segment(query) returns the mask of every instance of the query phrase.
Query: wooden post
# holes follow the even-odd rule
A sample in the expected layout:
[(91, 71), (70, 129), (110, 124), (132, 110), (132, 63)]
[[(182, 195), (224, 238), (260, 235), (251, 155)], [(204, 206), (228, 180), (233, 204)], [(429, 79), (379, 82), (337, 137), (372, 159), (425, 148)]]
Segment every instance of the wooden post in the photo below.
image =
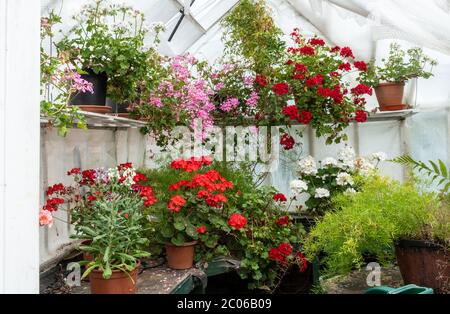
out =
[(18, 0), (2, 0), (0, 4), (0, 293), (39, 293), (39, 227), (38, 223), (39, 197), (40, 106), (40, 59), (39, 55), (40, 41), (40, 1)]

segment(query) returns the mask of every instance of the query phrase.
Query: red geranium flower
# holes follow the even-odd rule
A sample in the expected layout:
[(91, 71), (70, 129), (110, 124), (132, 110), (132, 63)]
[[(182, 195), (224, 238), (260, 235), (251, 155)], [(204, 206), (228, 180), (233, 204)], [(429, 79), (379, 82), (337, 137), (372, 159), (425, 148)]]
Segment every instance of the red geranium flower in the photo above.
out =
[(173, 212), (179, 212), (181, 208), (186, 202), (186, 200), (182, 197), (179, 195), (174, 195), (176, 196), (172, 196), (167, 206), (167, 208), (171, 210)]
[(204, 225), (201, 226), (196, 228), (197, 233), (202, 234), (206, 233), (206, 226)]
[(80, 173), (80, 168), (75, 168), (71, 169), (71, 170), (67, 172), (67, 175), (75, 175)]
[(257, 73), (255, 80), (256, 83), (262, 87), (266, 87), (268, 83), (266, 77), (262, 75), (258, 74)]
[(302, 272), (306, 271), (307, 267), (307, 260), (303, 253), (299, 251), (296, 255), (296, 259), (299, 266), (299, 271)]
[(285, 256), (282, 255), (278, 248), (271, 248), (268, 253), (269, 257), (269, 259), (279, 262), (284, 263), (286, 261)]
[(87, 198), (87, 200), (89, 203), (95, 201), (97, 198), (95, 196), (91, 195), (90, 194)]
[(286, 133), (284, 133), (280, 139), (280, 143), (283, 147), (285, 150), (289, 150), (293, 148), (295, 144), (295, 141), (293, 137)]
[(355, 68), (356, 68), (361, 71), (366, 72), (367, 70), (367, 64), (363, 61), (355, 61), (354, 64)]
[(121, 164), (117, 166), (118, 170), (121, 171), (121, 170), (133, 168), (133, 166), (131, 162), (127, 162), (122, 164)]
[(306, 84), (309, 88), (310, 87), (317, 85), (322, 85), (323, 81), (323, 77), (320, 73), (315, 76), (310, 78), (307, 81), (306, 79)]
[(303, 112), (302, 110), (298, 116), (297, 115), (297, 120), (301, 123), (305, 124), (309, 124), (311, 119), (312, 119), (312, 115), (309, 111), (303, 110)]
[(340, 51), (340, 47), (338, 46), (334, 46), (334, 47), (330, 49), (330, 52), (334, 53), (335, 52), (339, 52)]
[(284, 194), (280, 193), (278, 193), (273, 196), (273, 200), (281, 202), (283, 202), (287, 201), (287, 199)]
[(351, 64), (349, 63), (341, 63), (338, 67), (339, 70), (348, 71), (352, 70), (351, 69)]
[(279, 95), (283, 95), (289, 92), (289, 85), (286, 83), (282, 82), (273, 85), (272, 90), (275, 94)]
[(287, 242), (284, 242), (279, 245), (278, 249), (280, 252), (282, 254), (287, 256), (291, 254), (293, 249), (291, 245)]
[(235, 213), (231, 215), (228, 221), (228, 224), (232, 227), (233, 227), (237, 230), (239, 230), (244, 227), (247, 223), (247, 219), (242, 215), (237, 213)]
[(357, 86), (351, 89), (351, 93), (355, 95), (361, 95), (365, 94), (372, 95), (372, 88), (366, 85), (362, 84), (358, 84)]
[(141, 173), (135, 173), (137, 174), (133, 177), (133, 181), (136, 183), (143, 181), (145, 182), (147, 179), (145, 175)]
[(299, 49), (299, 51), (300, 53), (306, 55), (314, 55), (315, 52), (313, 47), (308, 46), (304, 46)]
[(287, 116), (292, 120), (296, 120), (298, 116), (298, 108), (294, 105), (290, 105), (282, 108), (282, 113)]
[(324, 46), (325, 45), (325, 41), (323, 39), (317, 38), (312, 38), (310, 39), (309, 39), (308, 43), (312, 45)]
[(355, 116), (355, 121), (359, 122), (363, 123), (361, 122), (366, 122), (367, 118), (367, 115), (365, 111), (361, 110), (357, 110)]
[(354, 56), (352, 50), (348, 47), (343, 47), (340, 52), (340, 55), (343, 57), (349, 57), (354, 58)]
[(275, 223), (279, 226), (287, 225), (289, 222), (289, 216), (281, 216), (283, 217), (279, 217)]

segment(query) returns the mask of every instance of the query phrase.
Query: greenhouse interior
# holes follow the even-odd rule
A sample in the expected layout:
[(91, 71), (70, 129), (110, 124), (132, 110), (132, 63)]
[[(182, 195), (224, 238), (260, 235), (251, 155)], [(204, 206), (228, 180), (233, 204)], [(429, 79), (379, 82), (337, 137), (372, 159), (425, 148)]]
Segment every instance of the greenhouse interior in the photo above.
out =
[(81, 294), (264, 295), (267, 299), (231, 299), (230, 308), (269, 308), (271, 294), (450, 294), (450, 0), (124, 0), (0, 0), (0, 294)]

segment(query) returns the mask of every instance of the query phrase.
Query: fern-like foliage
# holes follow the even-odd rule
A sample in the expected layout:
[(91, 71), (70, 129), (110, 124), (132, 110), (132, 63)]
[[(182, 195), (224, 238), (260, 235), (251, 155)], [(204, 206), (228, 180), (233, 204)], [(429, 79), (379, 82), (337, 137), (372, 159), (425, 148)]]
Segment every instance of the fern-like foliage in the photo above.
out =
[(405, 155), (393, 159), (392, 161), (405, 166), (410, 166), (413, 170), (417, 170), (419, 173), (424, 174), (431, 178), (431, 182), (438, 182), (438, 186), (441, 186), (441, 193), (447, 193), (450, 188), (450, 172), (447, 168), (446, 164), (441, 160), (439, 159), (436, 161), (429, 160), (428, 163), (421, 161), (414, 160), (411, 156)]

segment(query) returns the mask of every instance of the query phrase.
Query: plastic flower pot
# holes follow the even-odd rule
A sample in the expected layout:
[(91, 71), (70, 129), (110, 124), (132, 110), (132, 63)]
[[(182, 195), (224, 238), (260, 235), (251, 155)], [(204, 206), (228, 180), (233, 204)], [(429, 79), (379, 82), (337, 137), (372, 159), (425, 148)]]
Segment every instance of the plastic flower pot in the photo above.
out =
[(197, 241), (193, 241), (191, 242), (187, 242), (180, 246), (176, 246), (170, 243), (166, 244), (166, 250), (168, 266), (173, 269), (179, 270), (192, 268), (193, 265), (195, 246), (197, 243)]
[(374, 88), (379, 105), (380, 111), (388, 111), (403, 110), (407, 108), (407, 105), (403, 104), (402, 103), (405, 82), (394, 82), (392, 83), (382, 83), (378, 86)]
[(70, 100), (70, 104), (80, 107), (81, 110), (102, 113), (111, 112), (111, 107), (106, 106), (107, 81), (107, 77), (105, 73), (96, 74), (91, 69), (85, 70), (86, 74), (81, 74), (81, 77), (85, 80), (93, 84), (94, 93), (86, 92), (78, 92), (72, 96)]
[(448, 281), (450, 277), (450, 259), (449, 252), (445, 250), (442, 246), (430, 242), (415, 240), (401, 240), (396, 245), (395, 249), (397, 261), (403, 279), (406, 284), (414, 284), (431, 288), (438, 293), (442, 293), (449, 289), (448, 285)]
[(118, 104), (114, 101), (111, 99), (107, 98), (106, 101), (107, 106), (109, 106), (111, 107), (111, 111), (112, 113), (118, 115), (116, 116), (124, 117), (128, 118), (129, 116), (128, 105), (124, 104)]
[(139, 261), (137, 265), (133, 271), (129, 272), (124, 272), (120, 270), (113, 270), (110, 278), (106, 280), (103, 276), (103, 271), (95, 269), (89, 274), (89, 280), (90, 284), (91, 294), (135, 294), (137, 291), (137, 278), (138, 272), (140, 265)]

